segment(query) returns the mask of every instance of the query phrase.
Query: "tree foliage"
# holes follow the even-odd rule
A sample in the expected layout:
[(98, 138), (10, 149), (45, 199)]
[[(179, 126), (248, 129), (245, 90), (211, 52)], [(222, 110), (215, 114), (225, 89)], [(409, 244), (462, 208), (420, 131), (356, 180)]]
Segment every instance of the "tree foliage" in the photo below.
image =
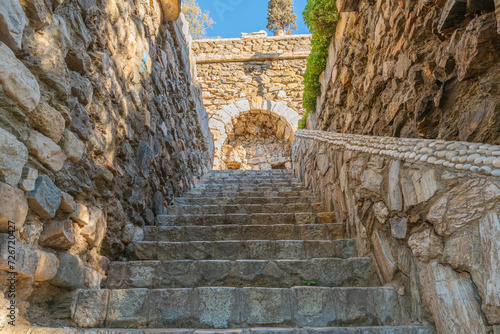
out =
[(293, 4), (293, 0), (269, 0), (268, 5), (268, 20), (267, 29), (276, 34), (280, 30), (287, 34), (291, 34), (297, 30), (297, 23), (296, 25), (297, 16), (294, 12)]
[(202, 12), (196, 0), (184, 0), (182, 6), (182, 11), (186, 18), (189, 23), (189, 33), (192, 35), (193, 39), (198, 39), (206, 36), (206, 32), (208, 28), (212, 28), (212, 25), (215, 23), (210, 16), (210, 12), (206, 11)]
[(305, 9), (303, 13), (304, 21), (313, 35), (312, 38), (312, 49), (308, 59), (307, 66), (304, 76), (304, 86), (303, 105), (305, 110), (310, 113), (315, 113), (317, 97), (321, 92), (321, 86), (319, 79), (321, 73), (325, 70), (329, 44), (332, 37), (335, 34), (336, 24), (340, 19), (340, 15), (337, 9), (335, 0), (308, 0)]

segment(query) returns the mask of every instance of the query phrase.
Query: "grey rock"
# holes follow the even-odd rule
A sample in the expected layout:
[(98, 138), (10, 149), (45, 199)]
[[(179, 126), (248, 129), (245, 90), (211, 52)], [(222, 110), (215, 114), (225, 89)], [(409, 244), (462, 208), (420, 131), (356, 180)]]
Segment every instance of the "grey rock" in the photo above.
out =
[(392, 236), (396, 238), (397, 239), (405, 239), (406, 237), (407, 232), (408, 218), (404, 217), (403, 218), (399, 217), (394, 217), (389, 220), (391, 226), (391, 230)]
[(76, 163), (81, 160), (85, 152), (85, 144), (79, 140), (77, 136), (67, 129), (63, 133), (60, 143), (62, 149), (65, 154), (71, 161)]
[(43, 134), (51, 139), (56, 143), (60, 140), (63, 133), (65, 129), (65, 122), (64, 118), (61, 113), (46, 103), (42, 102), (38, 106), (37, 108), (28, 114), (28, 119), (32, 127), (39, 131)]
[(36, 30), (39, 30), (49, 25), (52, 21), (52, 4), (50, 0), (19, 0), (25, 10), (28, 16), (31, 27)]
[(70, 70), (71, 88), (72, 95), (77, 96), (78, 100), (82, 105), (86, 106), (92, 101), (93, 93), (93, 88), (91, 82), (87, 78), (83, 77), (78, 73)]
[(33, 168), (25, 167), (24, 166), (22, 174), (21, 179), (18, 184), (21, 189), (26, 192), (31, 191), (35, 189), (35, 184), (36, 180), (38, 177), (38, 170)]
[(42, 175), (37, 178), (35, 185), (35, 189), (31, 191), (26, 194), (30, 208), (42, 218), (53, 218), (55, 215), (57, 210), (61, 204), (62, 194), (59, 188), (56, 187), (50, 178), (46, 175)]
[(15, 260), (14, 265), (12, 268), (12, 258), (9, 258), (10, 252), (8, 251), (12, 251), (12, 238), (5, 234), (1, 234), (0, 237), (0, 270), (18, 273), (23, 276), (32, 277), (36, 274), (39, 258), (39, 253), (33, 246), (22, 243), (16, 240), (15, 243)]
[(7, 184), (0, 182), (0, 232), (8, 232), (9, 228), (9, 221), (15, 223), (16, 230), (20, 230), (25, 222), (28, 211), (28, 203), (22, 190), (13, 187)]
[(16, 186), (20, 180), (24, 166), (28, 159), (28, 149), (10, 133), (0, 128), (0, 179), (9, 184), (12, 186)]
[(487, 332), (480, 306), (472, 281), (467, 273), (463, 273), (459, 274), (449, 267), (432, 261), (421, 273), (420, 277), (422, 284), (427, 288), (422, 290), (424, 299), (431, 309), (438, 333), (483, 333)]
[(53, 141), (49, 138), (35, 131), (29, 131), (28, 136), (22, 139), (24, 143), (28, 149), (29, 153), (35, 157), (43, 164), (49, 168), (53, 172), (57, 172), (61, 170), (66, 160), (66, 156), (58, 145)]
[[(4, 93), (12, 100), (14, 105), (18, 105), (25, 113), (30, 111), (37, 107), (37, 106), (40, 101), (40, 89), (37, 81), (34, 76), (5, 44), (0, 41), (0, 84), (2, 87)], [(15, 0), (7, 0), (1, 2), (0, 6), (12, 4), (20, 4)], [(1, 32), (5, 31), (2, 27)]]
[(64, 288), (70, 290), (74, 290), (84, 288), (85, 284), (86, 270), (85, 264), (76, 256), (68, 253), (63, 253), (58, 256), (59, 261), (60, 265), (56, 275), (50, 282), (52, 284), (56, 286)]
[(26, 16), (20, 3), (15, 0), (5, 0), (0, 3), (0, 41), (6, 44), (10, 48), (15, 51), (21, 48), (21, 42), (25, 26), (27, 22)]
[(482, 249), (485, 259), (485, 292), (484, 292), (482, 308), (490, 323), (495, 324), (500, 324), (500, 242), (500, 220), (497, 212), (493, 211), (489, 211), (486, 215), (479, 223)]
[(397, 264), (394, 256), (392, 250), (390, 243), (387, 237), (381, 232), (377, 230), (373, 233), (372, 238), (374, 255), (383, 279), (384, 283), (388, 283), (392, 281), (397, 270)]
[(198, 288), (197, 290), (194, 313), (199, 319), (201, 325), (218, 328), (227, 328), (234, 324), (239, 324), (240, 320), (239, 308), (236, 288), (228, 288), (209, 287), (205, 288)]

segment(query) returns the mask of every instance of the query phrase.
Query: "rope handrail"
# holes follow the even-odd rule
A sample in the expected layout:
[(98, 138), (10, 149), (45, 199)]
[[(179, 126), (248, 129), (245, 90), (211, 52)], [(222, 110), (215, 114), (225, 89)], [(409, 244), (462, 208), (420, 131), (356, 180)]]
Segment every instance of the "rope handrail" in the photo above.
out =
[(294, 133), (295, 138), (299, 138), (310, 139), (331, 144), (349, 150), (365, 153), (387, 156), (400, 160), (426, 163), (434, 165), (441, 165), (448, 168), (453, 168), (460, 171), (468, 171), (490, 176), (500, 177), (500, 145), (496, 145), (458, 141), (450, 141), (431, 139), (384, 137), (363, 135), (347, 134), (314, 130), (299, 130)]

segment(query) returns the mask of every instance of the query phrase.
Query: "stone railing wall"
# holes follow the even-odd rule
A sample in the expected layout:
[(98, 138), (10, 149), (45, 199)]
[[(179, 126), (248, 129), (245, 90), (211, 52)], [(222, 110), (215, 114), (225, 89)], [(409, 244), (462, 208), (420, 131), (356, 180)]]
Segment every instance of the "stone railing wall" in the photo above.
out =
[[(128, 244), (144, 237), (143, 225), (153, 225), (156, 215), (165, 213), (169, 200), (190, 188), (212, 165), (213, 139), (208, 127), (208, 116), (202, 103), (201, 90), (191, 65), (186, 22), (181, 18), (174, 22), (165, 22), (160, 0), (35, 1), (1, 0), (0, 13), (0, 285), (0, 331), (15, 332), (17, 327), (7, 326), (7, 308), (15, 301), (15, 316), (19, 327), (22, 318), (41, 325), (65, 325), (63, 318), (69, 318), (69, 308), (73, 293), (80, 288), (99, 288), (108, 262), (126, 258)], [(15, 300), (6, 293), (11, 286), (8, 271), (16, 273)], [(15, 250), (15, 266), (9, 266), (9, 255)]]
[(210, 116), (215, 114), (224, 107), (236, 101), (257, 97), (275, 101), (282, 101), (301, 115), (303, 114), (302, 106), (303, 82), (303, 77), (311, 47), (311, 35), (299, 35), (269, 36), (257, 33), (258, 34), (242, 34), (243, 38), (219, 39), (205, 39), (193, 41), (192, 46), (193, 52), (196, 56), (198, 79), (203, 88), (203, 98), (204, 104)]
[(349, 237), (356, 238), (359, 255), (371, 255), (383, 283), (395, 285), (413, 309), (413, 321), (433, 321), (439, 333), (496, 333), (500, 331), (500, 146), (475, 143), (417, 139), (376, 137), (303, 130), (295, 132), (293, 148), (293, 161), (295, 173), (337, 217), (337, 221), (345, 224)]

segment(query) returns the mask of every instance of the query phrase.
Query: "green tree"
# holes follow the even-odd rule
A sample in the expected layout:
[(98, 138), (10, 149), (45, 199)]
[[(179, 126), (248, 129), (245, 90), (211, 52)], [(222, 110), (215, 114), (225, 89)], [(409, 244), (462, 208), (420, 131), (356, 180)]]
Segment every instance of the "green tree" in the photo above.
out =
[(293, 4), (293, 0), (269, 0), (268, 7), (268, 20), (267, 29), (276, 34), (278, 31), (282, 31), (287, 34), (291, 34), (297, 30), (297, 26), (295, 22), (297, 20), (297, 16), (294, 12)]
[(189, 26), (189, 33), (192, 35), (193, 39), (198, 39), (206, 36), (206, 32), (208, 28), (212, 28), (212, 25), (215, 23), (210, 16), (210, 12), (208, 11), (202, 12), (196, 0), (184, 0), (182, 7), (182, 11), (190, 25)]

